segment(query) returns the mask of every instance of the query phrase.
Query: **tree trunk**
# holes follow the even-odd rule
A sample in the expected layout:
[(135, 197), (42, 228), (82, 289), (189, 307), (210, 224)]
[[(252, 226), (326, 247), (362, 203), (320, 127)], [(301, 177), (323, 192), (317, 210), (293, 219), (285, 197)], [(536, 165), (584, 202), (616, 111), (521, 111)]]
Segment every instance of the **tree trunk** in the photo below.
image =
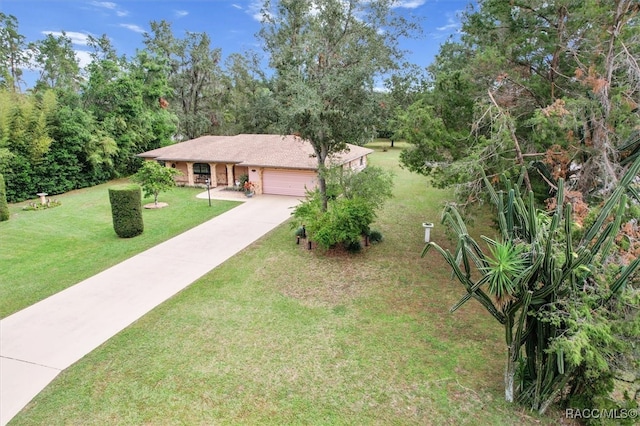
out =
[(510, 403), (514, 401), (514, 393), (515, 363), (513, 353), (513, 344), (507, 347), (507, 358), (506, 362), (504, 379), (505, 385), (505, 400)]
[(326, 212), (328, 208), (328, 198), (326, 188), (326, 180), (323, 174), (323, 172), (319, 172), (318, 179), (319, 190), (321, 195), (322, 205), (322, 212)]
[(328, 208), (328, 201), (326, 181), (325, 172), (326, 171), (325, 162), (328, 155), (328, 150), (325, 144), (314, 144), (314, 150), (316, 154), (318, 161), (318, 186), (321, 198), (322, 206), (322, 211), (326, 212)]

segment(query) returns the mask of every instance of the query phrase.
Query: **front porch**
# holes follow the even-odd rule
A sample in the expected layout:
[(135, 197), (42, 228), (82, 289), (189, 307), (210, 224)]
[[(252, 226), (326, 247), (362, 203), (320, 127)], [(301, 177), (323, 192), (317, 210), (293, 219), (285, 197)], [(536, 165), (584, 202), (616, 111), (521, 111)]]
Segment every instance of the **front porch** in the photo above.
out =
[(176, 161), (164, 163), (166, 167), (170, 167), (180, 171), (182, 174), (176, 177), (176, 184), (183, 186), (206, 186), (208, 181), (211, 188), (224, 187), (231, 188), (237, 185), (241, 176), (250, 174), (248, 167), (234, 164), (224, 163), (205, 163), (183, 162)]

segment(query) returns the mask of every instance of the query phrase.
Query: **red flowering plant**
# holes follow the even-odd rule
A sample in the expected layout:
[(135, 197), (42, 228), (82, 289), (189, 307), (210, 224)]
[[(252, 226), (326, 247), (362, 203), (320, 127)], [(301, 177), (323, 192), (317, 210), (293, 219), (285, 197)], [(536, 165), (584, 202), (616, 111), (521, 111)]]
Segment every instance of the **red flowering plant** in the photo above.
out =
[(246, 194), (250, 194), (254, 192), (255, 186), (251, 181), (246, 181), (243, 187)]

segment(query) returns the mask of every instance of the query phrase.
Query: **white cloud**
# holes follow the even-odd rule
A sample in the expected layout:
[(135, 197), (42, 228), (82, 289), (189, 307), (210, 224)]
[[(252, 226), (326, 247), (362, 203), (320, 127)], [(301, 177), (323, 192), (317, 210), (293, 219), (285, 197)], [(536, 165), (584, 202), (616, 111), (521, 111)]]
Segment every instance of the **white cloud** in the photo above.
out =
[(91, 4), (96, 7), (109, 10), (115, 12), (118, 17), (124, 17), (129, 15), (129, 11), (121, 8), (118, 4), (114, 2), (98, 1), (92, 1)]
[(414, 9), (419, 7), (426, 3), (426, 0), (398, 0), (394, 2), (394, 7), (399, 8)]
[[(82, 33), (78, 32), (65, 32), (64, 35), (71, 40), (72, 44), (77, 45), (87, 45), (88, 43), (89, 34)], [(53, 31), (42, 31), (42, 34), (48, 35), (49, 34), (55, 37), (59, 37), (63, 35), (63, 32)]]
[(120, 24), (120, 27), (122, 27), (130, 30), (134, 32), (141, 33), (145, 33), (146, 31), (141, 27), (137, 25), (133, 24)]
[(189, 15), (189, 12), (185, 10), (175, 10), (174, 13), (177, 18), (181, 18), (186, 16)]
[(446, 31), (452, 29), (458, 28), (459, 27), (459, 23), (450, 23), (444, 26), (438, 27), (437, 26), (436, 30), (441, 31)]
[(458, 16), (461, 11), (454, 11), (456, 12), (446, 14), (447, 18), (447, 23), (439, 27), (435, 27), (436, 31), (443, 32), (450, 32), (453, 30), (457, 31), (461, 28), (461, 23)]
[(104, 8), (114, 10), (118, 8), (117, 4), (113, 2), (106, 2), (94, 1), (91, 3), (95, 6)]
[(235, 4), (230, 5), (233, 7), (240, 10), (244, 9), (242, 7), (242, 6), (239, 5), (234, 3)]
[(89, 52), (81, 50), (76, 50), (75, 53), (76, 58), (78, 61), (79, 65), (81, 68), (85, 68), (92, 60)]
[(252, 0), (248, 6), (247, 9), (247, 13), (251, 15), (253, 19), (259, 22), (262, 22), (264, 18), (263, 15), (262, 9), (263, 5), (263, 1), (261, 0)]

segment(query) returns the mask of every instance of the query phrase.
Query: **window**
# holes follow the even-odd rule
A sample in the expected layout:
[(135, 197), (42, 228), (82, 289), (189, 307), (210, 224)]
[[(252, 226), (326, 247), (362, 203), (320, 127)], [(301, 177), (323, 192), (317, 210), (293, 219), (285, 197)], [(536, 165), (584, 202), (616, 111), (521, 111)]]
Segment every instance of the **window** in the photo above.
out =
[(210, 167), (208, 164), (202, 163), (194, 163), (193, 168), (193, 173), (197, 175), (209, 175), (210, 173)]

